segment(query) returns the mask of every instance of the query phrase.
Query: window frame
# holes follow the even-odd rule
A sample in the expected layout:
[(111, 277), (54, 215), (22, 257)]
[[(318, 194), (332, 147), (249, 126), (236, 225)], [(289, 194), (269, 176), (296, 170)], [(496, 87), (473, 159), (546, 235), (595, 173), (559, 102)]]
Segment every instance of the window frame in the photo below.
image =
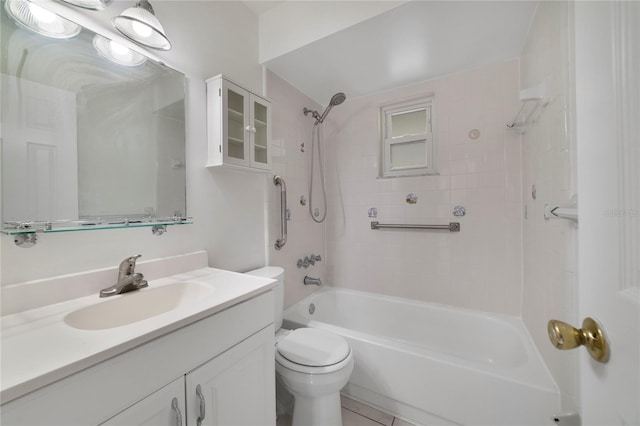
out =
[[(398, 102), (381, 106), (380, 111), (381, 127), (380, 132), (382, 156), (381, 169), (380, 178), (394, 177), (424, 175), (433, 175), (437, 174), (437, 162), (435, 161), (436, 149), (435, 133), (434, 129), (435, 121), (435, 100), (433, 95), (429, 95), (424, 97), (407, 101)], [(390, 136), (392, 132), (392, 124), (391, 120), (392, 116), (404, 113), (409, 113), (423, 109), (428, 112), (427, 123), (427, 128), (425, 133), (406, 135), (393, 138)], [(424, 143), (426, 163), (420, 165), (397, 167), (392, 167), (391, 160), (391, 150), (394, 145), (406, 144), (415, 142)]]

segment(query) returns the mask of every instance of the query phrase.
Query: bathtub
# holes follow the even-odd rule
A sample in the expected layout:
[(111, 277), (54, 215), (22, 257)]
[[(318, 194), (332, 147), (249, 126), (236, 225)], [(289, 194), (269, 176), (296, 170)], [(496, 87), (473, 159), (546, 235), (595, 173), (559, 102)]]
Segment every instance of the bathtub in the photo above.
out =
[(337, 288), (323, 288), (287, 309), (284, 314), (284, 326), (289, 328), (316, 327), (330, 330), (346, 338), (354, 352), (355, 368), (343, 394), (409, 420), (426, 425), (552, 425), (551, 417), (560, 410), (560, 393), (536, 349), (521, 319)]

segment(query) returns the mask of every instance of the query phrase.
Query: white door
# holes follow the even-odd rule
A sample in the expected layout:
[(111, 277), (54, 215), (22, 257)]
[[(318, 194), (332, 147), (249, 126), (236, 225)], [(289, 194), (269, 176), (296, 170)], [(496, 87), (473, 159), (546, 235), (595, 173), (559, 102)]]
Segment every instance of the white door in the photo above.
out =
[(250, 97), (250, 110), (251, 124), (250, 135), (252, 143), (250, 144), (251, 150), (251, 167), (268, 170), (272, 169), (271, 168), (271, 108), (270, 103), (259, 97), (252, 94)]
[(3, 191), (2, 217), (3, 221), (43, 221), (57, 219), (78, 219), (78, 207), (76, 101), (74, 93), (1, 73), (2, 111), (2, 148), (3, 168), (2, 173)]
[(187, 425), (198, 426), (275, 426), (275, 361), (273, 337), (273, 327), (267, 327), (188, 374), (186, 380)]
[(236, 85), (225, 80), (222, 80), (222, 95), (223, 132), (224, 148), (223, 153), (224, 163), (245, 166), (250, 166), (250, 157), (249, 144), (251, 123), (250, 118), (250, 93)]
[(591, 316), (601, 323), (608, 338), (611, 349), (609, 362), (603, 364), (591, 360), (586, 351), (580, 349), (580, 394), (582, 422), (586, 425), (640, 425), (640, 210), (640, 133), (639, 129), (640, 113), (640, 2), (575, 2), (576, 46), (576, 105), (579, 224), (579, 304), (581, 317)]

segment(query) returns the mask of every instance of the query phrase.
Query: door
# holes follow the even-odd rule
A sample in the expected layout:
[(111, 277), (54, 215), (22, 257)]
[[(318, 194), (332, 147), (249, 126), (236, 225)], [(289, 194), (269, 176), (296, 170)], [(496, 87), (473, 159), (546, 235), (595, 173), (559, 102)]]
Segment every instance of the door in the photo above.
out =
[(580, 358), (580, 393), (582, 422), (586, 425), (640, 425), (640, 209), (640, 153), (639, 109), (640, 87), (640, 2), (575, 2), (577, 172), (578, 176), (579, 230), (578, 234), (579, 268), (579, 306), (581, 317), (592, 316), (601, 323), (610, 344), (610, 360), (606, 363), (594, 362), (583, 349)]
[(268, 170), (271, 170), (271, 154), (270, 150), (271, 144), (271, 110), (270, 103), (254, 95), (251, 95), (251, 117), (252, 123), (250, 131), (252, 140), (251, 149), (251, 167)]
[(273, 333), (273, 327), (267, 327), (193, 371), (186, 376), (187, 425), (200, 426), (228, 426), (237, 425), (254, 426), (259, 425), (264, 426), (275, 425), (275, 362)]
[(251, 123), (249, 115), (250, 95), (247, 91), (225, 80), (222, 80), (222, 89), (223, 137), (223, 141), (224, 147), (223, 151), (224, 163), (245, 166), (250, 165), (249, 150), (249, 143)]
[(107, 421), (100, 426), (141, 426), (145, 425), (152, 426), (181, 426), (185, 424), (184, 396), (184, 377), (181, 377), (121, 412)]
[(78, 209), (76, 99), (74, 93), (1, 73), (2, 111), (2, 156), (3, 160), (2, 181), (7, 183), (2, 188), (3, 195), (2, 216), (3, 221), (46, 221), (56, 219), (78, 219)]

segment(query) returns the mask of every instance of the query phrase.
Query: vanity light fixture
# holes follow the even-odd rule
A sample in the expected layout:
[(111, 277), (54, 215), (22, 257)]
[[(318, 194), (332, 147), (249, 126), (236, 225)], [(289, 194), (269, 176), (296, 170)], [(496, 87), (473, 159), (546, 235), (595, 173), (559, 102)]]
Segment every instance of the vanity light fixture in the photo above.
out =
[(157, 18), (154, 15), (154, 11), (148, 0), (138, 0), (135, 6), (124, 10), (119, 16), (112, 18), (112, 23), (117, 30), (130, 39), (135, 42), (145, 46), (160, 50), (171, 50), (171, 44), (166, 35), (164, 29)]
[(81, 30), (80, 26), (46, 9), (32, 1), (28, 0), (5, 0), (5, 10), (19, 26), (47, 37), (64, 39), (76, 36)]
[(96, 33), (93, 40), (93, 44), (98, 53), (107, 59), (117, 64), (127, 66), (137, 66), (141, 65), (146, 61), (146, 57), (137, 52), (134, 51), (123, 45)]
[(86, 9), (99, 11), (103, 10), (111, 4), (113, 0), (60, 0), (69, 4)]

